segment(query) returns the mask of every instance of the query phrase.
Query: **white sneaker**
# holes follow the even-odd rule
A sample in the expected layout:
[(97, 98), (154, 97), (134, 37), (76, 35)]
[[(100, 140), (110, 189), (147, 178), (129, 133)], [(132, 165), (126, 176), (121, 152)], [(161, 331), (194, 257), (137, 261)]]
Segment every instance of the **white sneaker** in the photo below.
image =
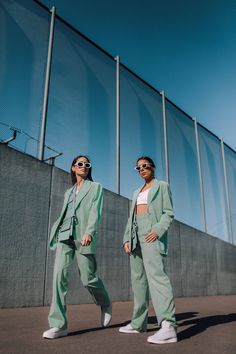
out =
[(112, 316), (112, 303), (111, 303), (107, 306), (101, 306), (101, 323), (103, 327), (109, 326), (107, 325), (110, 323)]
[(139, 333), (141, 332), (135, 329), (131, 326), (131, 323), (130, 323), (125, 326), (119, 328), (119, 332), (124, 333), (132, 334), (133, 333)]
[(161, 324), (161, 329), (157, 331), (154, 335), (148, 337), (147, 341), (150, 343), (158, 344), (173, 343), (177, 342), (177, 339), (176, 330), (173, 326), (171, 322), (164, 320), (163, 320)]
[(52, 328), (51, 328), (43, 333), (43, 338), (52, 339), (54, 339), (66, 336), (68, 335), (67, 329), (63, 329), (55, 327), (54, 327)]

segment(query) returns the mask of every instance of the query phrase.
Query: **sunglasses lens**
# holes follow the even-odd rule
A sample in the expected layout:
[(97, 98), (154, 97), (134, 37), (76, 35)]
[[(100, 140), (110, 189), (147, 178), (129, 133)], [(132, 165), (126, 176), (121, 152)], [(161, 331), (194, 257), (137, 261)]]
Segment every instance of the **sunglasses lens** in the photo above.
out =
[(91, 164), (90, 163), (86, 163), (84, 164), (86, 168), (90, 168), (91, 166)]

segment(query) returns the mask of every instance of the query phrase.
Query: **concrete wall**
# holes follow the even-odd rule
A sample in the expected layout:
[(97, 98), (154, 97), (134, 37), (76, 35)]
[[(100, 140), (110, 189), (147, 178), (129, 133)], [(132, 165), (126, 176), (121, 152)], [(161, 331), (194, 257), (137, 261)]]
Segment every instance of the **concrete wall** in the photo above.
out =
[(0, 144), (0, 244), (0, 306), (4, 307), (27, 306), (39, 306), (43, 304), (43, 287), (45, 274), (46, 239), (48, 224), (49, 203), (51, 172), (51, 167), (19, 152), (15, 151)]
[[(40, 306), (49, 304), (51, 300), (51, 288), (54, 259), (55, 253), (48, 250), (48, 233), (52, 224), (59, 214), (65, 190), (70, 186), (70, 177), (68, 173), (43, 163), (32, 157), (23, 154), (0, 144), (0, 199), (1, 203), (0, 216), (0, 307)], [(169, 255), (165, 260), (166, 268), (171, 280), (175, 296), (192, 296), (226, 294), (236, 294), (236, 247), (207, 234), (201, 232), (175, 220), (169, 231)], [(129, 200), (105, 189), (104, 194), (104, 204), (97, 251), (98, 274), (103, 280), (113, 301), (132, 299), (129, 266), (129, 258), (122, 252), (122, 238), (129, 211)], [(87, 291), (82, 287), (76, 267), (76, 261), (72, 266), (68, 296), (68, 303), (88, 303), (92, 301)]]

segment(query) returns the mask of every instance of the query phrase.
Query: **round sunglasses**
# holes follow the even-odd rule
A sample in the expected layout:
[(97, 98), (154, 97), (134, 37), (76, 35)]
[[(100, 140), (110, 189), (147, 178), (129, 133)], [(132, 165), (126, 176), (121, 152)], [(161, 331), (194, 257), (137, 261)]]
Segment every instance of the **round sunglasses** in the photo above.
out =
[(141, 164), (134, 167), (134, 168), (136, 171), (140, 171), (142, 169), (140, 168), (146, 169), (150, 167), (151, 167), (153, 166), (149, 163), (143, 163), (145, 164)]
[(85, 167), (86, 168), (91, 168), (91, 163), (87, 162), (78, 162), (73, 165), (76, 166), (79, 168)]

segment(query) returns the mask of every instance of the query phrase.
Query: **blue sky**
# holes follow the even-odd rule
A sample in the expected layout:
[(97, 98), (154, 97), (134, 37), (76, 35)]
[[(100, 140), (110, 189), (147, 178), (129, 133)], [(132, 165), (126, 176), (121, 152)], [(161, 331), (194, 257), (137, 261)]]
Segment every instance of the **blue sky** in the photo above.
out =
[[(236, 150), (235, 131), (236, 93), (236, 1), (192, 1), (154, 0), (138, 1), (78, 0), (74, 1), (42, 0), (49, 8), (54, 4), (59, 15), (114, 56), (119, 55), (123, 63), (156, 88), (166, 92), (166, 96), (192, 117), (196, 116), (198, 121)], [(69, 171), (72, 157), (80, 153), (88, 154), (94, 166), (93, 177), (109, 190), (116, 191), (115, 62), (102, 53), (57, 18), (55, 30), (47, 118), (46, 145), (64, 154), (56, 159), (56, 166)], [(8, 125), (20, 128), (29, 135), (19, 134), (11, 146), (37, 156), (37, 141), (41, 120), (45, 68), (48, 42), (49, 13), (32, 1), (24, 0), (10, 1), (0, 1), (0, 9), (3, 25), (0, 32), (0, 40), (2, 47), (0, 58), (0, 122), (0, 139), (7, 139), (10, 135)], [(156, 175), (159, 179), (165, 179), (162, 104), (161, 97), (121, 66), (121, 195), (131, 198), (132, 192), (141, 184), (140, 177), (133, 169), (137, 156), (150, 155), (157, 164)], [(185, 223), (203, 230), (195, 138), (193, 123), (167, 101), (168, 150), (170, 179), (176, 218)], [(219, 141), (199, 126), (199, 135), (205, 196), (207, 207), (207, 231), (228, 241), (225, 202), (224, 179)], [(236, 228), (235, 179), (235, 153), (225, 148), (232, 213), (233, 227)], [(46, 149), (45, 157), (53, 156), (55, 151)]]
[(220, 137), (236, 151), (235, 131), (236, 125), (236, 102), (235, 98), (236, 88), (236, 2), (232, 0), (221, 1), (217, 0), (198, 1), (192, 0), (167, 0), (163, 1), (157, 0), (123, 0), (119, 1), (101, 0), (97, 1), (87, 0), (66, 1), (62, 0), (43, 0), (42, 3), (49, 7), (55, 5), (58, 14), (102, 47), (113, 55), (120, 55), (122, 62), (159, 90), (165, 90), (167, 97), (191, 116), (196, 116), (199, 122)]

